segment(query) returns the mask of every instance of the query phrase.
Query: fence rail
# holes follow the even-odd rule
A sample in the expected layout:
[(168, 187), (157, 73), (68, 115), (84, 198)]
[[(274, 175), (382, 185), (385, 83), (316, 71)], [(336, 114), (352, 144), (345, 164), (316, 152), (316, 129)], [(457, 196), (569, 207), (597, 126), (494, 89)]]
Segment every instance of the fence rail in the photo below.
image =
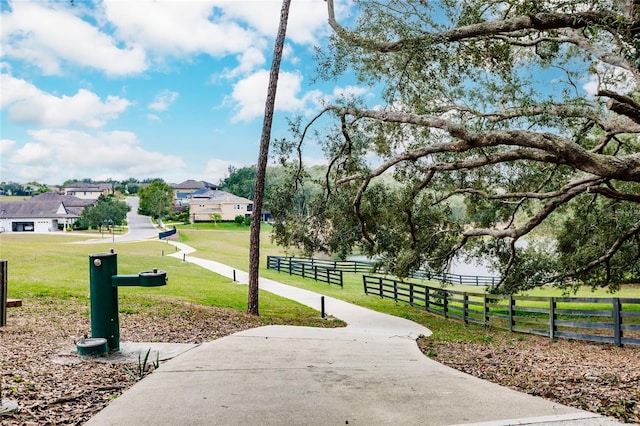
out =
[(459, 291), (427, 286), (422, 284), (394, 280), (376, 276), (363, 275), (364, 294), (377, 296), (409, 304), (448, 318), (455, 318), (468, 323), (473, 323), (505, 329), (514, 332), (542, 335), (552, 339), (564, 338), (622, 345), (640, 345), (640, 298), (591, 298), (569, 297), (543, 297), (500, 295)]
[(499, 282), (500, 278), (492, 276), (476, 276), (462, 275), (444, 272), (438, 273), (433, 273), (425, 271), (417, 271), (410, 274), (410, 277), (416, 279), (437, 281), (442, 283), (466, 285), (485, 287), (494, 287)]
[[(374, 263), (367, 261), (332, 260), (312, 258), (300, 258), (281, 256), (269, 256), (268, 259), (282, 259), (282, 261), (293, 261), (313, 266), (316, 266), (338, 270), (345, 272), (361, 273), (373, 273)], [(410, 274), (410, 278), (435, 281), (452, 284), (457, 284), (477, 286), (495, 286), (499, 280), (499, 277), (487, 276), (478, 276), (462, 275), (444, 272), (436, 273), (425, 271), (417, 271)]]
[(304, 278), (311, 278), (317, 281), (329, 284), (343, 286), (343, 271), (341, 270), (329, 267), (327, 263), (309, 262), (304, 259), (298, 259), (290, 257), (274, 256), (267, 256), (267, 268), (275, 270), (279, 272), (286, 272), (292, 275), (300, 276)]

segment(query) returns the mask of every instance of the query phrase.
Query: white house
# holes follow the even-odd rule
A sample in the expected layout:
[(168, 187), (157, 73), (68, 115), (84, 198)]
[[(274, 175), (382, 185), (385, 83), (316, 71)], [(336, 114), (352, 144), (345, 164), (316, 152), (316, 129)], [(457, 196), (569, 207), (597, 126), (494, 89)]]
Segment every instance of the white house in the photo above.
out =
[(44, 193), (24, 201), (4, 202), (0, 199), (0, 232), (31, 232), (38, 233), (57, 232), (60, 226), (64, 229), (71, 226), (81, 216), (84, 206), (93, 202), (70, 196), (66, 196), (52, 193)]

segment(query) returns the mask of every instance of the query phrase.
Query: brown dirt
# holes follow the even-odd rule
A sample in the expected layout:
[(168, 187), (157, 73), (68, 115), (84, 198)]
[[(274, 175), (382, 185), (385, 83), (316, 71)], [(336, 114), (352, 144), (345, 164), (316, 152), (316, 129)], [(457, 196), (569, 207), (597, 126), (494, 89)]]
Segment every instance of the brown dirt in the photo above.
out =
[[(81, 425), (136, 382), (125, 371), (125, 365), (85, 361), (74, 364), (62, 364), (53, 361), (63, 348), (73, 347), (74, 340), (86, 333), (89, 327), (88, 310), (84, 303), (75, 299), (64, 300), (64, 305), (41, 299), (26, 301), (23, 307), (9, 309), (8, 326), (0, 328), (0, 384), (3, 398), (19, 403), (19, 411), (0, 417), (0, 425)], [(577, 342), (551, 342), (547, 339), (531, 337), (520, 338), (509, 335), (486, 344), (452, 343), (439, 342), (435, 339), (418, 339), (422, 350), (439, 361), (473, 375), (529, 393), (594, 412), (606, 414), (628, 422), (640, 422), (640, 348), (621, 348)], [(266, 324), (264, 320), (235, 311), (167, 301), (160, 308), (146, 308), (145, 312), (125, 311), (120, 314), (121, 341), (158, 341), (180, 343), (197, 343)], [(317, 325), (331, 325), (319, 320)], [(137, 363), (127, 365), (133, 370)]]
[(611, 345), (578, 341), (562, 340), (555, 341), (539, 336), (512, 334), (500, 331), (488, 331), (485, 343), (440, 342), (437, 338), (423, 338), (418, 341), (421, 350), (428, 356), (444, 364), (472, 375), (526, 393), (592, 412), (612, 417), (622, 422), (640, 423), (640, 347), (632, 346), (620, 348)]

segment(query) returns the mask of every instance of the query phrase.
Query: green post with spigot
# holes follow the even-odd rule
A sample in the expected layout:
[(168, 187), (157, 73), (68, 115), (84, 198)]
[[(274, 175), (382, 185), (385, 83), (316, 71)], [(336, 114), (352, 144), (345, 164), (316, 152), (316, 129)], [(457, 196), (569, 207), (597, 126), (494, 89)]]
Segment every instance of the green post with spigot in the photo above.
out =
[(86, 343), (85, 338), (78, 346), (78, 352), (83, 355), (88, 354), (94, 355), (103, 353), (107, 351), (119, 351), (120, 341), (118, 306), (118, 286), (137, 286), (152, 287), (166, 285), (167, 278), (165, 271), (155, 269), (151, 271), (143, 271), (136, 275), (117, 275), (117, 255), (112, 249), (107, 253), (90, 254), (89, 258), (90, 280), (90, 300), (91, 340), (106, 342), (106, 346), (104, 350), (98, 346), (99, 342)]

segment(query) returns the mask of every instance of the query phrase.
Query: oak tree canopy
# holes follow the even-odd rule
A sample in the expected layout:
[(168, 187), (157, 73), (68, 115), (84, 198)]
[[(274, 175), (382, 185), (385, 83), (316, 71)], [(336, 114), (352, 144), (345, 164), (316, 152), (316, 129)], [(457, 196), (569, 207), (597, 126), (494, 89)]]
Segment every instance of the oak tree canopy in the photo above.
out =
[(335, 19), (333, 0), (327, 0), (328, 21), (333, 31), (328, 49), (317, 51), (319, 77), (331, 81), (343, 73), (354, 73), (360, 85), (379, 91), (380, 97), (353, 97), (329, 104), (313, 120), (294, 122), (291, 141), (281, 141), (281, 149), (290, 149), (296, 162), (301, 157), (306, 143), (321, 143), (330, 162), (325, 179), (315, 183), (323, 189), (311, 197), (301, 162), (292, 168), (290, 184), (281, 188), (280, 205), (271, 209), (276, 215), (275, 239), (280, 243), (303, 248), (309, 253), (323, 251), (344, 256), (356, 250), (376, 258), (383, 269), (403, 277), (417, 269), (443, 270), (457, 254), (491, 259), (502, 278), (499, 291), (515, 291), (545, 284), (611, 286), (640, 279), (640, 24), (639, 0), (550, 1), (546, 0), (483, 1), (466, 0), (416, 1), (409, 0), (355, 1), (356, 15), (344, 24)]

